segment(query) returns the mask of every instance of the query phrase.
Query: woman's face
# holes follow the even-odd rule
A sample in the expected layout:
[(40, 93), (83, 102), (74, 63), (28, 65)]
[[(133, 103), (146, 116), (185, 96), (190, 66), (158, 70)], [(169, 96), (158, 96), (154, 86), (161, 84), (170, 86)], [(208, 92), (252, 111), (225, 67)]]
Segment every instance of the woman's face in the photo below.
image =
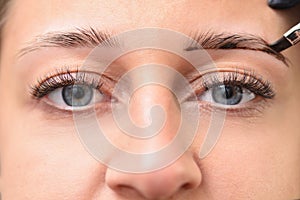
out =
[[(268, 8), (265, 2), (260, 0), (245, 1), (169, 0), (162, 1), (74, 0), (14, 0), (10, 6), (2, 37), (0, 85), (1, 96), (0, 113), (1, 189), (2, 198), (12, 200), (68, 199), (79, 200), (102, 199), (118, 200), (129, 199), (177, 199), (294, 199), (300, 197), (300, 134), (299, 129), (300, 111), (299, 100), (300, 70), (299, 47), (293, 47), (283, 53), (289, 60), (289, 67), (274, 54), (262, 51), (253, 41), (241, 43), (232, 37), (225, 41), (224, 37), (237, 34), (242, 38), (250, 34), (262, 38), (270, 43), (278, 39), (298, 19), (287, 16), (296, 13), (296, 9), (285, 12), (277, 12)], [(201, 77), (188, 61), (171, 52), (151, 48), (132, 51), (115, 60), (104, 72), (104, 83), (100, 84), (92, 77), (101, 71), (98, 67), (101, 60), (88, 55), (98, 42), (87, 43), (84, 39), (89, 40), (94, 37), (99, 42), (98, 32), (91, 37), (82, 33), (91, 34), (91, 29), (119, 36), (124, 31), (139, 29), (146, 27), (169, 29), (166, 36), (156, 44), (163, 44), (179, 32), (192, 37), (200, 33), (202, 39), (212, 35), (216, 42), (223, 39), (226, 44), (210, 47), (203, 58), (195, 53), (193, 57), (199, 64)], [(102, 122), (103, 131), (110, 142), (123, 151), (146, 152), (157, 150), (172, 142), (180, 125), (181, 105), (185, 110), (190, 104), (199, 105), (192, 109), (201, 116), (195, 119), (192, 114), (187, 116), (191, 124), (199, 121), (199, 128), (191, 130), (186, 127), (184, 134), (188, 137), (191, 131), (197, 131), (193, 142), (178, 159), (159, 170), (151, 170), (147, 173), (126, 173), (123, 166), (150, 166), (156, 161), (139, 159), (135, 164), (123, 161), (114, 169), (106, 166), (121, 155), (115, 152), (106, 152), (107, 160), (97, 161), (78, 137), (78, 121), (74, 114), (81, 119), (88, 120), (90, 99), (94, 97), (97, 119)], [(164, 123), (158, 135), (147, 139), (133, 138), (123, 133), (113, 121), (111, 103), (117, 107), (122, 104), (123, 93), (127, 92), (127, 87), (137, 88), (133, 93), (129, 102), (129, 115), (142, 134), (144, 129), (156, 118), (149, 115), (149, 109), (155, 105), (160, 105), (164, 112)], [(163, 73), (165, 68), (161, 66), (157, 72), (150, 64), (164, 64), (188, 81), (196, 96), (180, 101), (167, 88), (155, 83), (141, 87), (139, 80), (166, 80), (171, 88), (178, 81), (172, 72)], [(217, 124), (223, 117), (211, 122), (211, 116), (226, 112), (218, 140), (213, 140), (215, 145), (208, 155), (200, 158), (199, 153), (211, 124)], [(132, 72), (118, 97), (111, 95), (113, 88), (126, 72)], [(143, 44), (143, 33), (134, 35), (139, 44)], [(89, 120), (79, 121), (93, 133)], [(211, 66), (209, 73), (202, 66)], [(138, 67), (146, 64), (145, 72)], [(178, 41), (169, 40), (176, 46)], [(192, 54), (194, 50), (184, 50)], [(180, 141), (176, 147), (181, 148)], [(102, 145), (101, 139), (97, 144)]]

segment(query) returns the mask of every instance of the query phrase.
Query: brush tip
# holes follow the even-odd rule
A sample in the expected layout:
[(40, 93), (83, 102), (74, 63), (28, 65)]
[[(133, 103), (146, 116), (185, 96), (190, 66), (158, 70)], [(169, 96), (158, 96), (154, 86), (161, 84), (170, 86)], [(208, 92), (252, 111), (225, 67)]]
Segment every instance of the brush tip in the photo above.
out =
[(290, 47), (291, 46), (293, 45), (284, 37), (281, 38), (274, 43), (270, 45), (271, 48), (277, 52), (280, 52)]

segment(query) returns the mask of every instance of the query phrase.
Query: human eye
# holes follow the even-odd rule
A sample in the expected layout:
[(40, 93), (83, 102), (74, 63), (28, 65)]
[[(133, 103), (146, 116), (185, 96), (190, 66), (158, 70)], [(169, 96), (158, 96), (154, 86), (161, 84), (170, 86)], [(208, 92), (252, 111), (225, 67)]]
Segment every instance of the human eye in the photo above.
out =
[(247, 89), (241, 86), (225, 84), (219, 84), (221, 85), (214, 86), (206, 91), (200, 98), (201, 100), (214, 103), (215, 104), (217, 104), (229, 106), (238, 105), (250, 101), (256, 97), (254, 93)]
[(235, 70), (237, 71), (214, 72), (203, 75), (200, 88), (201, 88), (197, 93), (196, 91), (197, 100), (203, 104), (209, 104), (214, 107), (226, 109), (231, 110), (237, 110), (241, 111), (240, 108), (258, 108), (259, 102), (266, 100), (275, 98), (275, 93), (270, 82), (266, 81), (262, 77), (257, 75), (253, 72)]
[(112, 98), (109, 92), (107, 81), (103, 80), (106, 79), (97, 74), (92, 72), (83, 72), (66, 70), (64, 71), (57, 71), (57, 72), (39, 80), (37, 84), (32, 87), (31, 95), (35, 98), (41, 100), (45, 102), (49, 105), (53, 107), (57, 108), (61, 110), (84, 110), (92, 107), (94, 104), (99, 103), (106, 104), (111, 102)]

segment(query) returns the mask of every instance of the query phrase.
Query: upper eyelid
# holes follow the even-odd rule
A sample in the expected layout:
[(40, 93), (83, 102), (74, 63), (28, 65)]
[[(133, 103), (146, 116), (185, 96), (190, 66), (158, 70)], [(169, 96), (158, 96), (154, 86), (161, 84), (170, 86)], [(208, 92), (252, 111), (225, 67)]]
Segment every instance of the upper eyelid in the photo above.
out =
[[(215, 72), (215, 71), (210, 72), (203, 74), (202, 74), (200, 78), (196, 80), (194, 80), (193, 87), (199, 87), (199, 84), (202, 91), (208, 88), (210, 88), (216, 85), (225, 84), (238, 84), (243, 87), (244, 87), (257, 95), (263, 96), (264, 98), (268, 98), (270, 99), (274, 97), (276, 93), (274, 89), (273, 90), (273, 86), (269, 81), (258, 75), (253, 71), (246, 71), (248, 70), (241, 71), (237, 69), (234, 71), (229, 71), (223, 70)], [(255, 87), (259, 87), (259, 91), (255, 91)]]
[(75, 84), (79, 84), (88, 85), (94, 88), (95, 89), (99, 89), (105, 82), (103, 76), (98, 74), (94, 72), (81, 71), (77, 70), (71, 71), (72, 70), (67, 70), (65, 71), (61, 71), (55, 72), (58, 74), (53, 74), (49, 75), (44, 78), (39, 80), (37, 83), (32, 86), (31, 87), (31, 95), (35, 98), (41, 98), (51, 92), (58, 88), (69, 85)]

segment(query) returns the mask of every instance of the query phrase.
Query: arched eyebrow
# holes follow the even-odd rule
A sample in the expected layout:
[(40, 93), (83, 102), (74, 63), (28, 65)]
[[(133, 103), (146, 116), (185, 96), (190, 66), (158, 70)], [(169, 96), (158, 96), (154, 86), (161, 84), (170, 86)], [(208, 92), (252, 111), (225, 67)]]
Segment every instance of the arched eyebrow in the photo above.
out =
[[(72, 31), (59, 31), (51, 32), (44, 34), (36, 36), (33, 40), (27, 43), (25, 47), (21, 49), (18, 53), (18, 57), (21, 57), (31, 52), (39, 50), (45, 48), (53, 47), (60, 48), (94, 48), (101, 44), (108, 47), (121, 47), (120, 42), (117, 37), (111, 37), (114, 35), (108, 31), (100, 31), (90, 27), (86, 29), (82, 28), (78, 28)], [(225, 33), (216, 33), (211, 31), (209, 32), (197, 32), (194, 34), (190, 34), (192, 43), (189, 44), (185, 47), (183, 47), (185, 51), (191, 51), (199, 49), (213, 49), (217, 50), (224, 49), (222, 50), (239, 49), (250, 50), (263, 52), (273, 56), (287, 65), (287, 59), (281, 54), (272, 49), (266, 41), (260, 37), (255, 35), (247, 34)]]
[(213, 32), (204, 32), (206, 33), (198, 32), (194, 33), (196, 34), (191, 34), (192, 39), (193, 37), (193, 42), (187, 46), (186, 51), (191, 51), (199, 49), (199, 48), (204, 49), (218, 49), (222, 50), (239, 49), (259, 51), (266, 53), (273, 56), (284, 63), (286, 65), (288, 65), (286, 57), (282, 53), (278, 52), (271, 48), (269, 44), (262, 38), (258, 36), (250, 34), (242, 33), (243, 34), (222, 33), (218, 34)]

